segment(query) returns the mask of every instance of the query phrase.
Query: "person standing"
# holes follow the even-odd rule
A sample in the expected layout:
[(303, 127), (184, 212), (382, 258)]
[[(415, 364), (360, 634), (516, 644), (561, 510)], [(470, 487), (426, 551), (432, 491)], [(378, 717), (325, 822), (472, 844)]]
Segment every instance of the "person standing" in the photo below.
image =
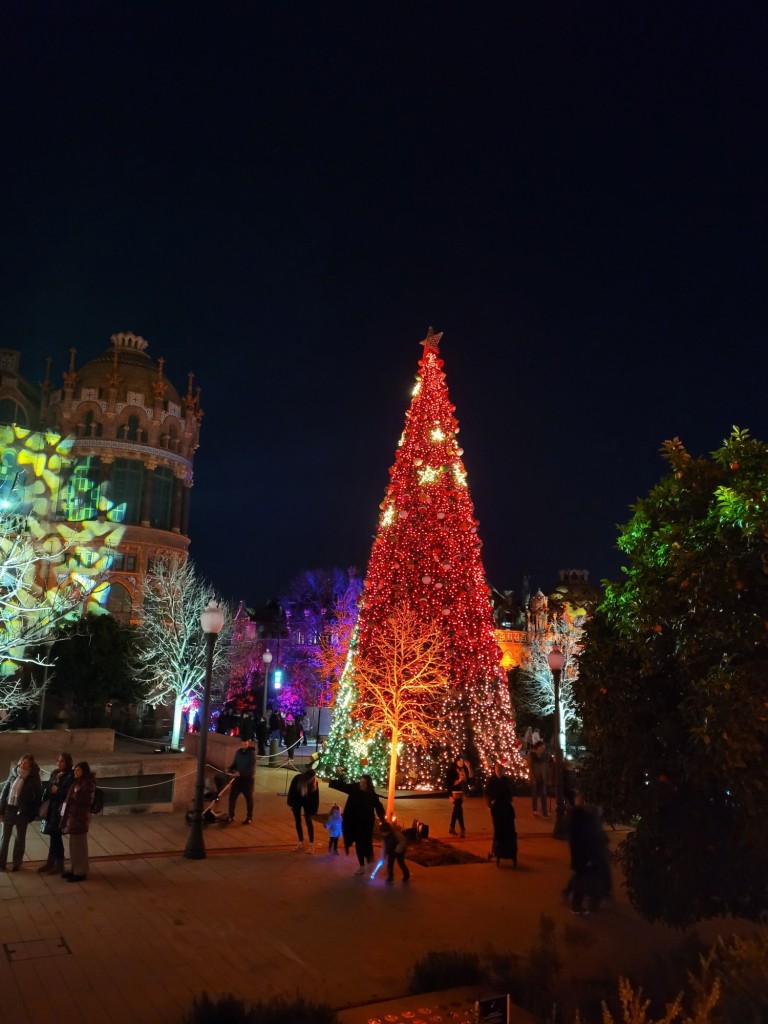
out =
[(401, 870), (404, 883), (410, 879), (410, 872), (405, 862), (405, 853), (407, 844), (405, 835), (395, 824), (385, 820), (381, 825), (384, 854), (387, 865), (387, 873), (386, 880), (389, 884), (394, 881), (394, 864), (396, 860)]
[[(293, 813), (298, 840), (298, 843), (293, 852), (304, 850), (309, 854), (314, 853), (314, 824), (311, 816), (318, 813), (319, 805), (319, 786), (315, 771), (310, 769), (302, 773), (295, 775), (289, 788), (287, 802)], [(307, 845), (305, 848), (302, 824), (302, 815), (307, 829)]]
[(345, 850), (348, 854), (351, 845), (355, 846), (359, 866), (354, 874), (359, 875), (365, 874), (365, 865), (373, 862), (373, 830), (376, 816), (381, 821), (385, 821), (385, 812), (370, 775), (363, 775), (358, 784), (350, 789), (343, 813), (343, 834)]
[(62, 872), (62, 876), (69, 882), (81, 882), (87, 879), (89, 867), (88, 850), (88, 835), (96, 786), (96, 780), (87, 762), (81, 761), (74, 766), (73, 779), (67, 790), (62, 810), (61, 833), (69, 836), (70, 870)]
[(43, 794), (39, 768), (32, 754), (24, 754), (13, 768), (0, 793), (0, 817), (2, 821), (2, 838), (0, 842), (0, 870), (6, 870), (10, 841), (15, 828), (15, 834), (11, 871), (18, 871), (22, 864), (25, 848), (26, 831), (29, 823), (37, 817)]
[(446, 785), (452, 804), (452, 813), (449, 828), (449, 834), (456, 835), (456, 825), (459, 825), (461, 838), (465, 837), (465, 827), (463, 811), (463, 802), (468, 789), (468, 785), (470, 776), (469, 765), (465, 758), (458, 756), (449, 769), (446, 778)]
[(256, 739), (258, 747), (258, 755), (265, 756), (267, 752), (267, 739), (268, 729), (266, 720), (261, 712), (258, 712), (255, 727)]
[[(607, 838), (603, 831), (597, 810), (585, 804), (582, 794), (577, 791), (570, 821), (570, 848), (573, 876), (566, 890), (571, 896), (573, 915), (585, 915), (598, 910), (601, 901), (609, 896), (611, 891), (611, 873)], [(589, 910), (583, 906), (585, 895), (589, 901)]]
[(56, 766), (44, 788), (44, 800), (49, 801), (43, 817), (42, 832), (49, 837), (49, 851), (47, 861), (37, 869), (39, 873), (61, 873), (64, 869), (64, 844), (61, 830), (62, 820), (61, 812), (69, 787), (73, 780), (73, 762), (71, 754), (63, 752), (58, 755)]
[(239, 735), (242, 740), (254, 741), (254, 721), (250, 712), (247, 710), (241, 714), (239, 724)]
[(284, 736), (289, 760), (293, 760), (297, 754), (298, 740), (298, 729), (296, 720), (293, 714), (289, 712), (285, 719), (285, 732)]
[(498, 866), (501, 859), (511, 859), (515, 868), (517, 864), (517, 836), (515, 820), (516, 816), (513, 804), (513, 788), (511, 779), (505, 775), (504, 766), (500, 763), (496, 763), (493, 774), (486, 785), (485, 790), (486, 801), (490, 809), (493, 826), (493, 842), (489, 859), (495, 858)]
[(245, 797), (246, 805), (246, 817), (242, 824), (251, 824), (253, 820), (253, 794), (255, 777), (256, 755), (255, 749), (251, 746), (249, 738), (241, 737), (241, 747), (236, 751), (233, 761), (228, 770), (234, 777), (230, 792), (228, 822), (234, 821), (234, 815), (237, 798), (241, 794)]
[(523, 756), (527, 757), (533, 743), (533, 730), (531, 726), (528, 726), (523, 737), (521, 752)]
[(271, 744), (271, 740), (277, 739), (279, 743), (282, 739), (282, 730), (281, 717), (276, 709), (275, 709), (270, 712), (268, 731), (268, 740)]
[(491, 807), (496, 800), (499, 799), (511, 802), (514, 794), (512, 780), (506, 775), (504, 765), (497, 761), (494, 767), (494, 773), (489, 779), (486, 785), (484, 793), (488, 806)]
[(541, 813), (544, 817), (548, 817), (547, 789), (548, 777), (548, 758), (544, 741), (539, 739), (533, 746), (527, 758), (532, 800), (533, 813), (535, 817)]
[(342, 834), (342, 816), (340, 806), (335, 802), (330, 809), (328, 818), (325, 824), (325, 829), (329, 831), (328, 852), (338, 855), (338, 841)]

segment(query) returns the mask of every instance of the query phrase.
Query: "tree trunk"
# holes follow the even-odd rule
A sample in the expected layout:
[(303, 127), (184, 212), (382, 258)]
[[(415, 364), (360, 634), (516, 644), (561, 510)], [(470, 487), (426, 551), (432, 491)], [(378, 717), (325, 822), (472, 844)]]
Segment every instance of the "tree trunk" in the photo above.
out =
[(391, 821), (394, 816), (394, 806), (396, 779), (397, 763), (398, 758), (397, 751), (399, 735), (399, 730), (393, 728), (392, 732), (389, 773), (387, 794), (386, 815), (387, 819)]
[(173, 750), (178, 750), (180, 741), (183, 703), (184, 699), (183, 695), (177, 695), (174, 706), (173, 728), (171, 740), (171, 746)]

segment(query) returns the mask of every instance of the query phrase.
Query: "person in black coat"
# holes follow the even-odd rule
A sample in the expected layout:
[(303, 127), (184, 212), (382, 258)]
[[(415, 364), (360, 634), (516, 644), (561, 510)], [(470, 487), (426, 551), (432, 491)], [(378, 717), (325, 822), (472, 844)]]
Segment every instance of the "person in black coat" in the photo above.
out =
[(365, 873), (365, 865), (373, 862), (373, 833), (376, 816), (381, 821), (385, 821), (385, 812), (380, 799), (376, 792), (370, 775), (364, 775), (356, 786), (351, 787), (343, 813), (343, 835), (345, 849), (348, 855), (351, 845), (355, 846), (359, 866), (354, 874), (361, 875)]
[(241, 740), (253, 741), (255, 732), (253, 716), (247, 711), (241, 715), (239, 725), (239, 732)]
[(501, 859), (511, 859), (516, 868), (518, 846), (515, 820), (516, 816), (513, 804), (513, 788), (511, 779), (505, 775), (503, 764), (497, 763), (493, 773), (485, 787), (485, 797), (490, 809), (493, 825), (493, 845), (489, 859), (495, 857), (498, 865)]
[(56, 767), (45, 786), (43, 799), (48, 801), (43, 818), (42, 832), (49, 837), (50, 844), (48, 857), (45, 863), (37, 869), (39, 873), (63, 873), (65, 855), (63, 837), (61, 830), (61, 810), (66, 798), (68, 789), (73, 779), (73, 762), (71, 754), (62, 751), (57, 758)]
[(235, 806), (238, 797), (242, 792), (246, 801), (246, 817), (242, 824), (251, 824), (253, 820), (253, 811), (254, 803), (253, 794), (255, 778), (256, 760), (256, 751), (250, 744), (250, 740), (243, 737), (241, 741), (243, 746), (236, 751), (233, 761), (228, 770), (235, 776), (230, 790), (228, 822), (234, 821)]
[(258, 752), (261, 757), (267, 754), (267, 738), (268, 730), (267, 723), (263, 715), (259, 714), (256, 721), (255, 728), (256, 739), (258, 747)]
[[(314, 853), (314, 824), (311, 816), (317, 814), (319, 807), (319, 787), (315, 771), (309, 768), (306, 772), (295, 775), (289, 788), (287, 802), (293, 813), (298, 840), (298, 845), (293, 849), (297, 851), (304, 850), (309, 854)], [(302, 824), (302, 815), (306, 824), (308, 844), (305, 849)]]
[(18, 871), (22, 865), (25, 847), (25, 841), (28, 824), (37, 817), (42, 799), (43, 792), (39, 768), (32, 754), (24, 754), (11, 772), (0, 792), (0, 817), (2, 821), (2, 838), (0, 842), (0, 870), (6, 870), (7, 860), (11, 837), (15, 829), (16, 835), (14, 844), (11, 871)]
[[(570, 821), (570, 847), (573, 875), (566, 892), (570, 892), (573, 913), (579, 915), (587, 914), (598, 909), (601, 901), (611, 894), (611, 875), (608, 844), (596, 810), (585, 805), (582, 795), (577, 791)], [(584, 909), (583, 902), (586, 895), (589, 901), (589, 909)]]

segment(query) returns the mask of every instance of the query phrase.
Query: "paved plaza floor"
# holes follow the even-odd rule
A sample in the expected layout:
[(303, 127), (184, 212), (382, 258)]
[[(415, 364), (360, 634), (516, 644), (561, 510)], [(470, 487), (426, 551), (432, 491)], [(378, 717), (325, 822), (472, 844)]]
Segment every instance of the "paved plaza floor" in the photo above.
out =
[[(74, 884), (34, 871), (47, 855), (47, 839), (30, 826), (25, 864), (18, 873), (0, 873), (0, 1019), (10, 1023), (177, 1024), (197, 993), (232, 993), (248, 1001), (278, 993), (303, 996), (344, 1008), (343, 1024), (362, 1024), (372, 1018), (368, 1004), (405, 997), (412, 964), (431, 950), (492, 950), (525, 953), (535, 941), (542, 913), (554, 920), (569, 970), (588, 975), (606, 968), (625, 971), (679, 944), (682, 934), (643, 922), (628, 904), (619, 885), (612, 907), (591, 918), (574, 918), (559, 897), (568, 874), (568, 844), (551, 839), (551, 821), (533, 817), (528, 800), (516, 799), (520, 851), (518, 869), (486, 861), (491, 841), (490, 817), (483, 799), (466, 801), (467, 839), (448, 836), (450, 806), (447, 798), (398, 798), (395, 812), (407, 825), (415, 816), (430, 825), (430, 836), (460, 844), (483, 860), (453, 867), (412, 866), (411, 883), (387, 885), (383, 877), (355, 876), (356, 858), (327, 854), (324, 828), (319, 829), (315, 855), (291, 852), (296, 843), (292, 815), (286, 804), (286, 769), (259, 768), (256, 786), (255, 821), (245, 826), (242, 799), (233, 825), (205, 827), (206, 859), (193, 862), (182, 857), (188, 830), (183, 814), (102, 815), (94, 818), (89, 838), (91, 865), (88, 881)], [(340, 794), (322, 784), (320, 809), (325, 812)], [(727, 928), (721, 922), (708, 929), (713, 936)]]

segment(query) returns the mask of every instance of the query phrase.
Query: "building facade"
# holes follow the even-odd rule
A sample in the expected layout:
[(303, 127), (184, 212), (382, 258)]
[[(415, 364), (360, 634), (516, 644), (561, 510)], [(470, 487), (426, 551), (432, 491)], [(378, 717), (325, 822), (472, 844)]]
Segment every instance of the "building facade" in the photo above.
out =
[[(164, 360), (150, 358), (146, 340), (127, 331), (113, 335), (109, 349), (78, 368), (74, 348), (60, 383), (51, 380), (50, 361), (45, 381), (37, 388), (20, 376), (20, 353), (7, 349), (0, 350), (0, 422), (13, 429), (4, 442), (2, 486), (42, 486), (48, 494), (48, 516), (63, 537), (66, 524), (89, 525), (90, 545), (80, 543), (81, 571), (105, 573), (106, 585), (100, 588), (100, 603), (124, 624), (139, 619), (142, 579), (154, 558), (187, 557), (193, 461), (199, 442), (202, 413), (199, 400), (200, 389), (193, 390), (193, 375), (189, 373), (186, 392), (182, 397), (164, 373)], [(37, 449), (42, 453), (37, 463), (18, 449)]]

